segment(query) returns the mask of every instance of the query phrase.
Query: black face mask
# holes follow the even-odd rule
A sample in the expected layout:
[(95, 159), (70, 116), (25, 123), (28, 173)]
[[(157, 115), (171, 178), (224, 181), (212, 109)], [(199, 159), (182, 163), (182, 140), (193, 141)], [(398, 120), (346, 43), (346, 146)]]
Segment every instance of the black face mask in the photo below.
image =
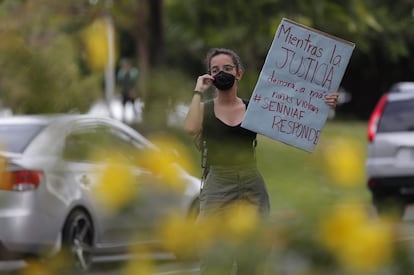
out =
[(223, 91), (228, 90), (234, 85), (235, 80), (235, 76), (231, 74), (227, 73), (223, 71), (221, 71), (215, 75), (213, 83), (216, 88)]

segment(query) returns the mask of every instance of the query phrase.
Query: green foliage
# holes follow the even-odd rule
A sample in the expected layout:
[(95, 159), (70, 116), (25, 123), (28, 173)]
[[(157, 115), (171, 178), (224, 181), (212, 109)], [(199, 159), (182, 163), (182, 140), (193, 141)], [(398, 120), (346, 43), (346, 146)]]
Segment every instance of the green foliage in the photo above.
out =
[[(252, 1), (248, 4), (244, 1), (219, 1), (215, 0), (208, 2), (204, 1), (168, 2), (167, 8), (166, 19), (168, 28), (166, 32), (166, 38), (169, 45), (172, 45), (174, 56), (186, 56), (186, 63), (200, 64), (208, 48), (215, 47), (222, 47), (233, 48), (242, 56), (248, 70), (256, 70), (261, 64), (273, 35), (274, 25), (274, 18), (282, 18), (277, 11), (277, 1), (266, 0)], [(183, 69), (190, 71), (189, 67)], [(200, 70), (205, 70), (199, 66)], [(181, 60), (173, 60), (179, 62)], [(174, 45), (181, 45), (177, 47)]]
[[(167, 54), (168, 62), (195, 77), (205, 71), (203, 60), (208, 49), (212, 47), (222, 47), (231, 48), (238, 52), (249, 75), (255, 75), (260, 71), (280, 20), (284, 17), (355, 43), (356, 46), (341, 85), (352, 94), (352, 102), (347, 106), (349, 110), (341, 109), (360, 118), (367, 118), (380, 95), (396, 81), (413, 81), (414, 61), (410, 50), (414, 45), (413, 23), (414, 19), (412, 15), (413, 4), (411, 0), (362, 0), (314, 0), (310, 1), (294, 0), (222, 1), (218, 0), (204, 1), (188, 0), (190, 1), (166, 1), (166, 41), (169, 46)], [(252, 87), (250, 82), (245, 87)]]
[[(82, 111), (86, 109), (92, 100), (102, 95), (102, 73), (91, 73), (83, 63), (86, 58), (77, 34), (98, 16), (109, 12), (117, 29), (128, 34), (134, 44), (128, 47), (133, 51), (142, 76), (142, 89), (149, 90), (147, 84), (154, 60), (163, 60), (161, 65), (190, 76), (189, 84), (193, 85), (195, 77), (206, 71), (202, 60), (210, 47), (227, 47), (236, 50), (241, 56), (246, 72), (241, 87), (241, 96), (248, 97), (254, 85), (256, 77), (262, 66), (277, 26), (283, 16), (356, 43), (356, 47), (342, 85), (353, 94), (353, 100), (358, 101), (358, 106), (367, 112), (367, 98), (376, 100), (375, 93), (381, 93), (383, 88), (398, 80), (412, 80), (413, 64), (411, 52), (414, 42), (412, 7), (412, 0), (350, 0), (315, 0), (309, 1), (289, 0), (224, 1), (220, 0), (200, 1), (196, 0), (180, 1), (171, 0), (157, 1), (157, 6), (164, 8), (163, 17), (156, 18), (150, 13), (155, 1), (146, 0), (132, 1), (127, 0), (90, 2), (86, 0), (74, 1), (33, 0), (5, 0), (0, 2), (0, 38), (2, 42), (0, 46), (0, 99), (16, 112), (32, 113), (47, 112), (60, 112), (75, 109)], [(359, 90), (375, 95), (368, 97), (360, 96)], [(156, 24), (164, 27), (157, 29), (160, 33), (152, 33)], [(174, 94), (170, 98), (175, 101), (181, 99)]]
[(188, 103), (192, 95), (193, 87), (193, 81), (184, 74), (178, 71), (165, 68), (159, 68), (151, 71), (149, 75), (147, 89), (145, 94), (144, 123), (149, 127), (156, 129), (164, 128), (167, 124), (167, 114), (175, 107), (177, 103)]
[[(257, 157), (259, 167), (262, 171), (272, 197), (273, 209), (295, 209), (300, 212), (310, 208), (320, 207), (324, 208), (327, 204), (332, 203), (342, 196), (346, 193), (351, 193), (362, 200), (368, 203), (370, 200), (364, 177), (360, 178), (360, 182), (355, 183), (355, 188), (343, 188), (333, 182), (327, 173), (329, 172), (323, 157), (324, 152), (331, 150), (329, 146), (331, 142), (338, 138), (342, 138), (357, 145), (361, 150), (360, 158), (365, 159), (365, 150), (367, 143), (365, 123), (352, 121), (348, 122), (334, 121), (328, 121), (322, 132), (320, 140), (313, 153), (308, 153), (298, 149), (260, 135), (257, 150)], [(338, 152), (334, 150), (329, 152), (334, 156)]]
[(46, 1), (40, 3), (33, 1), (3, 1), (0, 5), (0, 21), (3, 22), (4, 28), (0, 35), (2, 41), (8, 41), (1, 44), (0, 59), (0, 94), (3, 104), (11, 108), (14, 113), (45, 113), (74, 111), (85, 111), (92, 100), (100, 95), (100, 88), (101, 75), (85, 74), (81, 66), (81, 54), (76, 35), (65, 30), (75, 30), (79, 28), (79, 20), (65, 15), (64, 6)]

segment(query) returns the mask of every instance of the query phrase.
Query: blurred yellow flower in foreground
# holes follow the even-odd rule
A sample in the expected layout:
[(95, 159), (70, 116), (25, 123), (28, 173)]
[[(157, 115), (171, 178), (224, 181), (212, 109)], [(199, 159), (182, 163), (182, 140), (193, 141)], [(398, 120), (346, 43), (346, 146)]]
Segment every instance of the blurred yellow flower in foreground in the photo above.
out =
[[(214, 216), (203, 217), (198, 225), (199, 227), (198, 239), (204, 244), (214, 244), (216, 242), (223, 242), (229, 245), (238, 245), (249, 239), (259, 229), (260, 217), (257, 207), (244, 202), (236, 202), (220, 213)], [(210, 240), (206, 238), (212, 238)], [(208, 248), (207, 245), (204, 247)]]
[(6, 171), (7, 166), (7, 162), (5, 158), (4, 157), (0, 157), (0, 189), (10, 190), (12, 187), (11, 179), (11, 175), (10, 173)]
[(188, 151), (187, 147), (185, 146), (179, 141), (169, 136), (163, 135), (156, 136), (152, 136), (151, 141), (164, 153), (169, 160), (175, 162), (186, 170), (191, 171), (194, 169), (192, 160)]
[(177, 252), (180, 256), (189, 257), (194, 256), (195, 252), (195, 246), (198, 241), (198, 233), (194, 219), (187, 219), (176, 215), (172, 215), (159, 227), (159, 231), (158, 233), (162, 240), (164, 240), (167, 250)]
[(176, 191), (181, 191), (184, 187), (180, 172), (177, 165), (189, 170), (191, 166), (191, 162), (187, 152), (180, 143), (168, 137), (163, 136), (151, 137), (151, 141), (157, 146), (157, 150), (148, 149), (143, 152), (138, 161), (138, 165), (147, 168), (153, 173), (161, 178), (161, 182)]
[(225, 233), (226, 231), (229, 234), (228, 239), (231, 239), (236, 242), (241, 240), (248, 236), (257, 229), (260, 221), (260, 217), (257, 208), (247, 203), (241, 202), (232, 206), (226, 214), (226, 217), (222, 221)]
[[(134, 197), (137, 191), (135, 180), (137, 180), (132, 170), (128, 165), (125, 160), (119, 157), (115, 157), (105, 161), (105, 169), (104, 169), (98, 173), (98, 184), (94, 188), (94, 194), (97, 199), (108, 212), (113, 212), (118, 210), (129, 203)], [(99, 156), (97, 156), (98, 160)]]
[(149, 260), (144, 257), (149, 254), (145, 251), (133, 251), (134, 255), (141, 255), (145, 258), (140, 260), (141, 259), (132, 260), (128, 261), (124, 267), (123, 266), (123, 270), (122, 274), (125, 275), (147, 275), (156, 274), (153, 261)]
[(83, 31), (82, 36), (85, 48), (86, 55), (90, 68), (97, 71), (103, 71), (107, 63), (109, 54), (108, 35), (108, 26), (104, 19), (100, 18), (101, 19), (97, 19)]
[(364, 181), (364, 157), (362, 153), (363, 151), (359, 144), (345, 138), (336, 138), (338, 139), (331, 140), (327, 147), (324, 149), (323, 154), (325, 165), (325, 170), (329, 177), (331, 179), (335, 182), (344, 186), (354, 186), (359, 184)]
[(256, 208), (244, 203), (238, 203), (228, 208), (224, 213), (203, 218), (197, 222), (192, 219), (188, 219), (177, 216), (172, 216), (163, 223), (159, 230), (159, 234), (166, 243), (167, 249), (179, 252), (181, 255), (188, 256), (194, 255), (194, 249), (198, 249), (198, 251), (206, 251), (215, 248), (217, 244), (232, 247), (238, 247), (239, 245), (252, 237), (257, 236), (253, 234), (259, 228), (260, 218)]
[(376, 271), (391, 261), (393, 252), (394, 230), (390, 223), (388, 223), (383, 220), (369, 218), (362, 205), (354, 204), (349, 205), (341, 205), (335, 208), (329, 216), (325, 217), (321, 225), (320, 236), (321, 241), (324, 246), (335, 255), (341, 265), (345, 268), (357, 272), (357, 274), (368, 274)]
[(150, 170), (154, 174), (162, 179), (158, 182), (177, 191), (184, 189), (183, 183), (181, 180), (181, 175), (178, 169), (171, 160), (171, 158), (166, 154), (160, 151), (154, 150), (147, 150), (140, 156), (141, 160), (140, 160), (142, 167)]
[(29, 261), (28, 260), (27, 265), (24, 269), (21, 270), (20, 275), (52, 275), (54, 274), (53, 270), (50, 270), (45, 264), (38, 261)]

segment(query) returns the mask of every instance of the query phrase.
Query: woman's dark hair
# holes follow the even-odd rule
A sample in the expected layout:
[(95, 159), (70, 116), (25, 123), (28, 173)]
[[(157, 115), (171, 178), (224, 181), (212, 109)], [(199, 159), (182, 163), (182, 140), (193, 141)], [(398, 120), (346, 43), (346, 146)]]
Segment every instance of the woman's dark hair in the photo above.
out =
[(224, 54), (229, 56), (232, 58), (234, 65), (235, 63), (236, 69), (237, 71), (242, 70), (243, 70), (243, 66), (242, 65), (241, 60), (237, 53), (232, 50), (224, 48), (212, 48), (207, 53), (205, 62), (207, 67), (207, 71), (209, 72), (210, 71), (210, 67), (211, 59), (216, 56), (222, 54)]

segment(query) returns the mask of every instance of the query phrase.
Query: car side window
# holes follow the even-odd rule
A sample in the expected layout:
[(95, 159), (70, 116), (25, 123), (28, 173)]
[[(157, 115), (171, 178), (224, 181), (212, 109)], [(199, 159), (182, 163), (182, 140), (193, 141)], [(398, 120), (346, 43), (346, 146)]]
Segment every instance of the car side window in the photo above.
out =
[(72, 161), (82, 161), (91, 162), (100, 161), (96, 158), (97, 154), (101, 158), (100, 160), (104, 161), (114, 157), (117, 157), (125, 160), (129, 162), (135, 161), (140, 151), (143, 147), (142, 144), (137, 146), (137, 142), (130, 136), (126, 133), (118, 129), (102, 126), (91, 129), (84, 129), (70, 134), (66, 139), (63, 155), (64, 159)]
[(126, 133), (117, 129), (108, 129), (107, 134), (107, 138), (106, 140), (108, 147), (112, 149), (112, 152), (117, 152), (118, 156), (130, 162), (136, 160), (140, 152), (143, 147), (141, 146), (136, 146), (136, 143), (134, 139)]
[(63, 158), (67, 160), (74, 161), (84, 161), (91, 162), (95, 152), (102, 151), (104, 149), (103, 144), (104, 146), (103, 137), (98, 133), (100, 132), (95, 130), (93, 131), (85, 131), (75, 132), (66, 137), (63, 153)]

